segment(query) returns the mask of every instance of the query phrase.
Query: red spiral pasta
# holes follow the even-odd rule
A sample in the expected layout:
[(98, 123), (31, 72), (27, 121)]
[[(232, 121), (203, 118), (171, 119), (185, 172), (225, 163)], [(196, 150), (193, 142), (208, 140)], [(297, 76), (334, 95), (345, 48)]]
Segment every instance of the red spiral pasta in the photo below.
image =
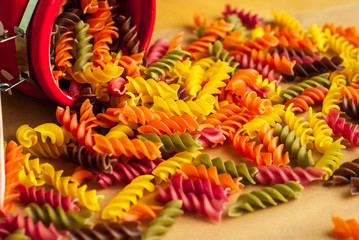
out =
[(298, 96), (294, 98), (292, 98), (285, 103), (285, 107), (287, 108), (292, 102), (293, 104), (291, 110), (294, 112), (298, 111), (299, 112), (307, 111), (309, 108), (308, 104), (309, 105), (314, 105), (312, 104), (323, 102), (323, 101), (328, 91), (327, 87), (319, 86), (317, 87), (313, 87), (307, 88)]
[(148, 122), (148, 123), (138, 128), (137, 131), (142, 134), (143, 133), (151, 133), (151, 132), (155, 133), (159, 135), (166, 133), (170, 135), (173, 133), (184, 133), (187, 129), (187, 131), (192, 132), (198, 129), (199, 127), (198, 123), (197, 122), (194, 118), (190, 116), (185, 114), (186, 115), (177, 116), (173, 116), (159, 120), (156, 119)]
[(219, 143), (223, 143), (226, 139), (226, 138), (222, 132), (220, 125), (218, 125), (214, 127), (206, 127), (202, 129), (199, 131), (193, 131), (191, 134), (192, 136), (198, 134), (199, 134), (197, 141), (200, 142), (202, 147), (205, 147), (209, 145), (211, 146), (215, 146)]
[(33, 202), (40, 206), (44, 205), (46, 203), (50, 204), (55, 209), (58, 205), (66, 211), (71, 210), (75, 212), (79, 212), (80, 209), (76, 206), (76, 204), (77, 200), (71, 200), (70, 196), (62, 197), (61, 198), (61, 193), (59, 192), (55, 194), (53, 193), (53, 189), (48, 190), (50, 191), (45, 192), (45, 188), (41, 188), (38, 190), (36, 190), (36, 186), (33, 186), (29, 188), (22, 184), (21, 183), (18, 187), (19, 192), (20, 190), (20, 195), (19, 200), (23, 203), (27, 205)]

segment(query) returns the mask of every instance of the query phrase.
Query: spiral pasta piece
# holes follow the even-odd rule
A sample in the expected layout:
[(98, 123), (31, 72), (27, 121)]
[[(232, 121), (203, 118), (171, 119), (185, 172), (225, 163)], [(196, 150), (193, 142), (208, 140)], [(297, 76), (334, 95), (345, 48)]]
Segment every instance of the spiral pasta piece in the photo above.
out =
[(273, 109), (272, 105), (270, 101), (271, 100), (259, 98), (255, 91), (251, 91), (249, 92), (245, 92), (243, 96), (240, 98), (239, 102), (248, 109), (251, 114), (256, 115), (266, 115), (270, 114), (273, 110)]
[(284, 183), (288, 181), (294, 181), (298, 182), (303, 186), (307, 185), (311, 182), (317, 180), (321, 180), (325, 172), (310, 166), (305, 168), (297, 167), (291, 168), (288, 166), (283, 166), (279, 167), (275, 165), (271, 165), (267, 167), (262, 166), (258, 166), (258, 172), (255, 176), (256, 180), (260, 183), (266, 185), (271, 184), (275, 184)]
[(109, 19), (111, 16), (111, 11), (112, 7), (110, 7), (108, 1), (106, 0), (104, 1), (98, 1), (98, 7), (97, 11), (93, 13), (89, 19), (88, 18), (86, 22), (89, 26), (88, 33), (89, 34), (93, 35), (100, 31), (104, 29), (106, 23)]
[(352, 87), (354, 86), (342, 86), (344, 87), (340, 88), (340, 93), (341, 91), (342, 95), (348, 99), (352, 99), (355, 103), (358, 103), (359, 101), (359, 92), (358, 94), (359, 89), (357, 88)]
[(286, 12), (282, 11), (278, 13), (274, 11), (272, 11), (272, 15), (274, 18), (273, 22), (282, 28), (286, 28), (295, 30), (297, 32), (302, 29), (302, 26), (300, 26), (300, 23), (295, 19), (289, 16)]
[(69, 238), (72, 240), (89, 240), (97, 238), (102, 240), (123, 239), (127, 238), (131, 239), (139, 239), (141, 235), (141, 231), (138, 227), (138, 222), (126, 222), (122, 223), (107, 223), (109, 224), (100, 223), (96, 224), (93, 228), (69, 229)]
[(335, 216), (333, 216), (332, 219), (333, 225), (334, 223), (334, 228), (331, 232), (331, 235), (335, 237), (342, 238), (347, 238), (351, 237), (355, 240), (359, 238), (359, 223), (354, 219), (343, 220), (342, 218)]
[(342, 36), (341, 36), (337, 33), (333, 34), (331, 34), (328, 40), (329, 49), (333, 51), (345, 60), (353, 59), (357, 59), (358, 53), (358, 49), (352, 44)]
[(65, 211), (59, 206), (54, 208), (47, 203), (40, 207), (35, 203), (30, 203), (24, 210), (28, 216), (34, 220), (34, 222), (42, 221), (45, 225), (49, 225), (50, 223), (54, 224), (57, 230), (62, 230), (72, 228), (79, 228), (89, 226), (91, 225), (90, 219), (94, 213), (88, 210), (84, 210), (78, 213), (76, 213), (71, 210)]
[(63, 171), (56, 171), (52, 165), (46, 163), (41, 165), (41, 171), (42, 177), (47, 185), (54, 187), (57, 191), (61, 192), (61, 196), (69, 196), (73, 199), (77, 198), (79, 199), (78, 203), (83, 206), (90, 210), (95, 211), (99, 211), (99, 202), (103, 199), (103, 195), (96, 195), (96, 190), (87, 191), (87, 185), (82, 185), (80, 188), (79, 183), (70, 183), (70, 177), (66, 176), (62, 176)]
[(201, 154), (197, 156), (193, 163), (193, 165), (197, 167), (200, 165), (205, 165), (206, 167), (207, 168), (216, 167), (218, 173), (221, 174), (226, 173), (230, 174), (232, 178), (242, 178), (241, 182), (245, 184), (255, 184), (255, 180), (254, 176), (258, 171), (256, 167), (252, 167), (248, 168), (245, 163), (242, 163), (235, 165), (234, 161), (230, 160), (224, 161), (222, 158), (218, 157), (211, 159), (208, 153), (201, 153)]
[(141, 239), (145, 240), (149, 239), (153, 239), (160, 235), (161, 235), (167, 232), (168, 230), (167, 228), (171, 225), (175, 223), (173, 218), (184, 213), (183, 212), (180, 208), (182, 207), (182, 201), (180, 200), (173, 200), (165, 204), (163, 210), (159, 212), (155, 219), (152, 220), (146, 227), (141, 234)]
[(34, 185), (37, 186), (41, 186), (45, 184), (45, 182), (42, 178), (41, 171), (41, 165), (39, 159), (40, 158), (31, 159), (30, 161), (30, 158), (31, 154), (29, 153), (25, 155), (25, 157), (21, 163), (22, 169), (18, 174), (18, 176), (20, 183), (25, 185), (28, 187), (30, 187)]
[(295, 198), (295, 199), (300, 197), (300, 193), (303, 189), (302, 185), (294, 181), (289, 181), (282, 184), (277, 184), (272, 187), (266, 187), (259, 190), (255, 190), (250, 193), (241, 194), (238, 198), (236, 202), (230, 206), (228, 213), (229, 217), (237, 217), (247, 212), (251, 212), (257, 209), (262, 208), (262, 209), (272, 205), (273, 207), (279, 203), (283, 203), (288, 202), (291, 198)]
[(155, 190), (155, 187), (151, 181), (154, 177), (150, 175), (142, 175), (132, 180), (130, 184), (129, 184), (119, 193), (113, 198), (111, 200), (103, 209), (101, 215), (101, 219), (108, 220), (112, 222), (116, 222), (120, 221), (123, 217), (122, 212), (128, 212), (130, 208), (131, 204), (136, 204), (139, 198), (142, 198), (145, 190), (152, 192)]
[(338, 169), (340, 166), (341, 162), (344, 158), (343, 154), (341, 153), (341, 149), (345, 148), (345, 146), (341, 145), (341, 142), (343, 138), (339, 138), (331, 144), (331, 146), (326, 150), (324, 154), (316, 164), (315, 163), (315, 168), (317, 168), (326, 172), (324, 176), (323, 175), (323, 180), (327, 180), (332, 176), (334, 171)]
[(118, 28), (114, 26), (115, 21), (109, 21), (111, 22), (107, 22), (103, 29), (95, 34), (93, 39), (94, 43), (93, 48), (94, 57), (94, 61), (96, 64), (100, 64), (99, 62), (103, 60), (105, 56), (106, 56), (110, 55), (110, 51), (109, 53), (110, 47), (107, 45), (113, 43), (113, 39), (118, 38), (119, 36), (118, 32)]
[[(334, 171), (332, 176), (325, 182), (325, 185), (339, 185), (348, 184), (354, 180), (354, 179), (359, 177), (359, 159), (355, 159), (350, 162), (346, 162), (342, 163), (338, 169)], [(352, 190), (352, 195), (354, 195), (353, 192)]]
[(322, 102), (328, 92), (328, 89), (322, 86), (317, 86), (319, 87), (313, 87), (307, 88), (298, 96), (290, 99), (284, 104), (287, 108), (290, 104), (294, 104), (292, 106), (292, 111), (294, 112), (298, 111), (299, 112), (307, 111), (310, 107), (307, 105), (311, 105), (317, 102)]
[(282, 123), (282, 118), (284, 117), (285, 113), (284, 109), (284, 105), (280, 104), (277, 104), (273, 106), (273, 111), (268, 115), (261, 115), (257, 116), (248, 122), (243, 125), (243, 128), (246, 132), (250, 138), (252, 138), (256, 137), (259, 130), (264, 124), (268, 124), (269, 126), (273, 127), (278, 123)]
[(31, 240), (31, 238), (29, 236), (25, 235), (25, 229), (21, 228), (21, 229), (16, 230), (9, 235), (4, 238), (4, 240)]
[(347, 99), (344, 95), (343, 97), (343, 101), (341, 105), (341, 110), (349, 117), (353, 119), (358, 119), (359, 117), (359, 111), (358, 113), (359, 108), (357, 103), (352, 99)]
[(231, 5), (227, 4), (225, 7), (225, 11), (223, 13), (224, 16), (226, 16), (234, 14), (240, 18), (243, 24), (251, 28), (253, 28), (258, 25), (261, 26), (263, 21), (263, 19), (261, 18), (259, 18), (257, 14), (253, 14), (249, 11), (246, 13), (244, 9), (243, 10), (239, 10), (236, 8), (232, 8)]
[(71, 59), (73, 59), (73, 57), (71, 53), (74, 49), (75, 40), (74, 33), (73, 31), (67, 31), (61, 35), (61, 38), (55, 49), (55, 59), (54, 61), (56, 66), (60, 71), (65, 72), (67, 68), (71, 68), (72, 66)]
[(75, 38), (76, 50), (76, 61), (74, 67), (74, 73), (76, 74), (80, 72), (84, 72), (92, 65), (92, 61), (89, 61), (92, 56), (93, 56), (92, 49), (93, 45), (88, 42), (92, 39), (92, 35), (87, 34), (88, 28), (89, 30), (89, 25), (85, 23), (82, 20), (78, 22), (74, 28), (74, 32), (76, 36)]
[(140, 42), (138, 38), (138, 34), (136, 29), (137, 27), (136, 25), (132, 23), (132, 18), (131, 16), (127, 17), (123, 15), (119, 15), (115, 20), (119, 29), (119, 38), (115, 40), (115, 48), (117, 52), (121, 50), (126, 54), (128, 55), (132, 55), (138, 53), (143, 52), (143, 50), (139, 48), (140, 44)]
[[(229, 52), (225, 50), (223, 50), (223, 45), (224, 44), (229, 44), (228, 42), (230, 41), (229, 36), (223, 41), (223, 43), (222, 45), (222, 42), (218, 40), (213, 43), (209, 44), (209, 48), (208, 48), (210, 56), (211, 56), (215, 57), (212, 59), (216, 61), (226, 62), (232, 69), (231, 73), (233, 74), (236, 70), (239, 64), (238, 62), (234, 61), (236, 59), (232, 56), (229, 56)], [(231, 34), (232, 35), (236, 33)]]
[(190, 152), (195, 152), (203, 148), (197, 138), (201, 137), (197, 134), (193, 136), (187, 133), (184, 133), (180, 136), (176, 133), (169, 135), (166, 134), (158, 135), (154, 133), (145, 133), (143, 134), (138, 135), (138, 138), (143, 141), (147, 141), (148, 140), (154, 142), (154, 143), (159, 142), (163, 144), (160, 150), (169, 153), (176, 151), (174, 152), (181, 152), (185, 151)]
[(183, 164), (182, 162), (180, 169), (176, 171), (182, 174), (185, 180), (186, 179), (192, 179), (193, 181), (202, 180), (208, 179), (212, 185), (220, 185), (225, 189), (227, 188), (231, 190), (232, 193), (240, 192), (243, 187), (243, 186), (240, 182), (240, 178), (232, 179), (232, 178), (228, 173), (218, 174), (217, 168), (215, 167), (211, 167), (207, 169), (205, 165), (194, 166), (192, 163), (188, 163), (184, 162)]
[(80, 4), (84, 14), (88, 13), (91, 14), (95, 13), (98, 9), (99, 8), (98, 3), (98, 1), (96, 0), (81, 0)]
[(155, 62), (156, 62), (167, 53), (168, 47), (168, 40), (165, 38), (161, 38), (157, 40), (152, 44), (147, 52), (146, 56), (147, 58), (147, 64), (150, 65)]
[(173, 66), (177, 65), (177, 61), (182, 60), (184, 56), (189, 55), (190, 55), (190, 53), (186, 51), (182, 50), (180, 46), (179, 46), (164, 56), (156, 62), (152, 63), (144, 72), (147, 76), (148, 78), (152, 78), (156, 80), (158, 80), (159, 76), (165, 76), (167, 70), (168, 71), (172, 71)]
[(329, 43), (328, 42), (331, 35), (330, 31), (321, 27), (320, 27), (315, 24), (312, 24), (309, 29), (305, 34), (305, 36), (309, 37), (312, 41), (317, 43), (316, 46), (316, 47), (319, 51), (324, 53), (328, 51), (329, 47)]
[(308, 119), (309, 125), (313, 130), (313, 135), (315, 139), (314, 141), (314, 145), (317, 151), (323, 154), (325, 153), (325, 152), (330, 146), (333, 142), (333, 138), (331, 137), (333, 133), (333, 132), (326, 122), (323, 118), (323, 113), (313, 113), (313, 112), (312, 108), (309, 108), (309, 114)]

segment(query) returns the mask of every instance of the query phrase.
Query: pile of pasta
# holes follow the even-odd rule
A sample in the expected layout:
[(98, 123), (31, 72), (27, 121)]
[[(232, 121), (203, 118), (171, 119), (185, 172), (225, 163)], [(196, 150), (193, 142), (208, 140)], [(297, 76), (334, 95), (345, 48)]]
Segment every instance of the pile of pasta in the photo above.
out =
[[(74, 239), (158, 239), (175, 222), (174, 218), (186, 212), (196, 212), (212, 221), (219, 221), (223, 218), (236, 217), (299, 198), (303, 189), (314, 181), (321, 181), (326, 185), (350, 184), (352, 195), (358, 194), (359, 160), (345, 161), (342, 152), (346, 145), (359, 146), (359, 134), (353, 121), (358, 118), (359, 85), (357, 84), (359, 68), (358, 58), (359, 34), (355, 27), (346, 28), (329, 24), (304, 29), (297, 20), (282, 12), (273, 12), (273, 18), (266, 22), (255, 14), (228, 5), (220, 18), (212, 22), (202, 14), (194, 14), (196, 40), (185, 44), (182, 31), (170, 40), (158, 39), (145, 54), (138, 47), (135, 29), (129, 18), (116, 14), (116, 1), (81, 0), (65, 2), (55, 22), (50, 57), (54, 64), (54, 75), (77, 100), (73, 106), (58, 107), (56, 113), (57, 123), (48, 123), (32, 127), (24, 124), (16, 131), (16, 140), (7, 144), (1, 187), (0, 209), (5, 218), (0, 223), (0, 238), (60, 239), (66, 237)], [(358, 238), (359, 230), (357, 221), (333, 217), (333, 236)], [(213, 148), (219, 149), (231, 147), (239, 154), (236, 161), (210, 156), (206, 151)], [(100, 207), (100, 202), (106, 197), (97, 193), (96, 189), (120, 185), (124, 188), (104, 206)], [(52, 165), (54, 159), (67, 161), (78, 166), (70, 175)], [(11, 212), (14, 204), (20, 202), (25, 205), (25, 212), (15, 215)], [(243, 193), (242, 189), (251, 185), (261, 185), (261, 189)], [(91, 221), (95, 212), (99, 212), (103, 222), (95, 224)], [(237, 197), (233, 204), (228, 203), (229, 197)], [(87, 187), (90, 182), (95, 188)]]

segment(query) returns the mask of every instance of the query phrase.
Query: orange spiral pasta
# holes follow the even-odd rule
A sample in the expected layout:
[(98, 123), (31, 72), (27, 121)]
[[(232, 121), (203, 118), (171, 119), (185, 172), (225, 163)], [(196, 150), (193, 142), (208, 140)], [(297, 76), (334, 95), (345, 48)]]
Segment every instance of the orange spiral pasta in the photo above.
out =
[(80, 3), (82, 9), (84, 14), (88, 13), (91, 14), (97, 12), (97, 11), (99, 8), (98, 1), (96, 0), (81, 0)]
[(223, 39), (222, 44), (224, 49), (230, 50), (237, 46), (241, 44), (245, 41), (245, 39), (241, 30), (236, 30), (231, 32)]
[(25, 155), (21, 153), (23, 146), (21, 145), (17, 145), (14, 141), (10, 141), (6, 146), (5, 167), (5, 192), (4, 197), (3, 206), (0, 206), (0, 213), (6, 214), (7, 211), (11, 211), (13, 208), (13, 200), (17, 199), (20, 195), (15, 189), (20, 183), (18, 178), (18, 174), (22, 169), (20, 163), (25, 159)]
[(329, 29), (332, 35), (337, 34), (338, 34), (341, 36), (345, 37), (345, 39), (355, 46), (357, 47), (359, 46), (359, 42), (358, 37), (359, 39), (359, 33), (356, 28), (355, 26), (345, 28), (342, 26), (334, 27), (336, 26), (332, 23), (333, 24), (324, 24), (323, 29)]
[(84, 169), (80, 166), (78, 166), (74, 171), (74, 172), (71, 176), (71, 180), (72, 182), (76, 182), (81, 184), (84, 180), (88, 179), (90, 180), (94, 179), (95, 175), (95, 174), (89, 171)]
[(263, 99), (258, 96), (257, 96), (256, 92), (252, 91), (248, 92), (248, 91), (244, 93), (244, 94), (239, 100), (240, 103), (247, 108), (250, 113), (254, 115), (267, 115), (271, 113), (273, 109), (271, 105), (271, 101), (268, 99)]
[(111, 21), (107, 23), (106, 24), (102, 30), (98, 32), (94, 35), (94, 43), (93, 48), (94, 58), (101, 61), (105, 58), (103, 57), (106, 56), (110, 55), (109, 51), (110, 49), (108, 45), (108, 44), (112, 44), (113, 40), (114, 39), (119, 37), (118, 30), (118, 28), (114, 26), (114, 21)]
[(252, 69), (242, 69), (234, 73), (226, 87), (225, 90), (228, 90), (230, 94), (234, 94), (238, 96), (242, 96), (247, 91), (246, 87), (249, 85), (253, 85), (256, 81), (259, 75), (259, 74), (256, 70)]
[(59, 85), (59, 80), (66, 76), (67, 75), (63, 72), (59, 70), (54, 70), (55, 66), (55, 65), (52, 64), (51, 67), (52, 75), (57, 85)]
[(142, 141), (138, 139), (133, 139), (131, 140), (126, 137), (120, 138), (114, 138), (108, 139), (104, 136), (100, 134), (94, 134), (94, 143), (93, 150), (101, 154), (108, 154), (112, 156), (116, 157), (124, 155), (127, 157), (135, 157), (138, 159), (142, 159), (147, 158), (153, 160), (161, 157), (161, 153), (159, 149), (163, 144), (159, 142), (155, 143), (151, 141)]
[(55, 49), (55, 59), (54, 61), (56, 66), (60, 71), (65, 72), (67, 68), (71, 68), (73, 64), (69, 61), (74, 58), (71, 52), (74, 50), (74, 40), (75, 40), (73, 31), (67, 31), (62, 34), (60, 41), (58, 44)]
[(285, 107), (287, 108), (291, 103), (293, 103), (292, 110), (294, 112), (301, 112), (306, 111), (309, 109), (309, 105), (313, 105), (317, 102), (323, 102), (323, 101), (328, 91), (327, 87), (319, 86), (317, 87), (313, 87), (307, 88), (298, 96), (294, 98), (292, 98), (285, 103)]
[(356, 88), (352, 86), (346, 86), (342, 87), (340, 91), (341, 91), (342, 95), (346, 97), (348, 99), (353, 99), (354, 102), (357, 103), (359, 102), (359, 88)]
[(126, 56), (126, 55), (120, 57), (122, 58), (118, 59), (118, 65), (124, 68), (126, 72), (126, 76), (128, 76), (134, 78), (138, 77), (141, 75), (139, 66), (141, 65), (143, 61), (142, 61), (144, 54), (142, 53), (138, 53), (130, 56)]
[(144, 125), (154, 120), (159, 120), (167, 118), (174, 116), (171, 112), (165, 110), (163, 111), (157, 111), (151, 112), (148, 108), (141, 106), (128, 106), (126, 102), (122, 102), (115, 108), (108, 108), (105, 113), (100, 113), (96, 115), (99, 120), (98, 124), (102, 126), (107, 125), (105, 126), (112, 127), (116, 123), (120, 122), (127, 125), (130, 120), (136, 124), (140, 123)]
[(173, 50), (178, 46), (180, 46), (182, 50), (183, 46), (182, 45), (183, 41), (183, 38), (184, 32), (179, 32), (181, 33), (176, 34), (171, 40), (170, 42), (167, 50), (166, 53), (167, 54)]
[(155, 218), (159, 212), (163, 209), (163, 206), (150, 205), (146, 205), (141, 203), (138, 203), (131, 206), (128, 212), (123, 212), (122, 214), (124, 223), (125, 222), (129, 222), (138, 221), (143, 218)]
[(243, 187), (244, 186), (240, 183), (241, 177), (236, 178), (232, 179), (231, 175), (227, 173), (218, 174), (218, 169), (214, 166), (213, 166), (207, 169), (205, 165), (194, 166), (192, 163), (188, 163), (184, 162), (186, 163), (182, 163), (180, 169), (176, 171), (178, 172), (176, 173), (182, 173), (184, 179), (192, 179), (193, 181), (202, 180), (208, 179), (210, 181), (211, 185), (221, 185), (224, 189), (228, 188), (230, 189), (232, 193), (240, 192)]
[(251, 51), (251, 59), (253, 59), (254, 63), (260, 63), (264, 65), (269, 65), (271, 69), (274, 69), (284, 74), (289, 75), (294, 75), (293, 68), (295, 64), (295, 61), (290, 61), (284, 57), (280, 58), (281, 57), (277, 54), (279, 53), (274, 53), (271, 55), (270, 53), (266, 53), (262, 51), (258, 51), (254, 49), (254, 50)]
[(222, 19), (219, 21), (214, 23), (204, 31), (201, 38), (187, 46), (184, 50), (191, 52), (192, 56), (197, 60), (201, 58), (209, 56), (208, 48), (209, 44), (215, 42), (219, 37), (223, 38), (233, 29), (234, 25), (226, 22)]
[(247, 41), (243, 44), (236, 46), (236, 48), (232, 51), (230, 51), (230, 55), (241, 54), (247, 54), (251, 52), (253, 50), (265, 50), (278, 45), (279, 41), (276, 37), (270, 34), (265, 33), (262, 37), (255, 38), (254, 40), (249, 40)]
[(343, 220), (340, 217), (334, 216), (332, 218), (333, 225), (334, 223), (334, 228), (331, 232), (332, 235), (339, 238), (347, 238), (352, 237), (352, 239), (357, 240), (359, 239), (359, 223), (354, 219)]
[(98, 4), (98, 10), (94, 13), (92, 14), (90, 18), (87, 19), (86, 23), (89, 24), (89, 28), (87, 32), (89, 34), (93, 35), (104, 29), (107, 22), (111, 17), (111, 11), (112, 7), (110, 7), (108, 1), (106, 0), (104, 1), (99, 1)]
[(197, 130), (199, 126), (197, 122), (194, 118), (189, 115), (183, 114), (185, 115), (178, 116), (174, 116), (167, 118), (166, 118), (159, 120), (158, 119), (150, 121), (147, 124), (140, 127), (136, 130), (140, 133), (155, 133), (159, 135), (166, 133), (170, 135), (173, 133), (184, 133), (186, 130), (190, 132)]
[(200, 28), (202, 26), (208, 27), (210, 26), (210, 22), (208, 17), (204, 16), (204, 14), (195, 12), (194, 15), (194, 20), (195, 26), (196, 28)]

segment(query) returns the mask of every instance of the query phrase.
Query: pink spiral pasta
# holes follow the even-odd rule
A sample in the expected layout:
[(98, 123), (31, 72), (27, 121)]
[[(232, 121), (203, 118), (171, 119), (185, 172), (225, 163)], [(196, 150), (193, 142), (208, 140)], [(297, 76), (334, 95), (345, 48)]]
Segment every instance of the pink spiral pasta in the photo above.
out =
[(205, 147), (209, 145), (212, 146), (214, 146), (219, 143), (223, 143), (226, 139), (225, 135), (222, 132), (220, 125), (218, 125), (212, 128), (210, 127), (203, 128), (202, 130), (198, 131), (193, 131), (191, 134), (192, 136), (198, 134), (200, 135), (198, 139), (196, 140), (199, 141), (201, 143), (202, 147)]
[(147, 64), (148, 66), (157, 61), (166, 54), (168, 47), (168, 40), (164, 38), (160, 38), (162, 39), (158, 39), (154, 44), (152, 44), (148, 51), (146, 56), (147, 60)]

